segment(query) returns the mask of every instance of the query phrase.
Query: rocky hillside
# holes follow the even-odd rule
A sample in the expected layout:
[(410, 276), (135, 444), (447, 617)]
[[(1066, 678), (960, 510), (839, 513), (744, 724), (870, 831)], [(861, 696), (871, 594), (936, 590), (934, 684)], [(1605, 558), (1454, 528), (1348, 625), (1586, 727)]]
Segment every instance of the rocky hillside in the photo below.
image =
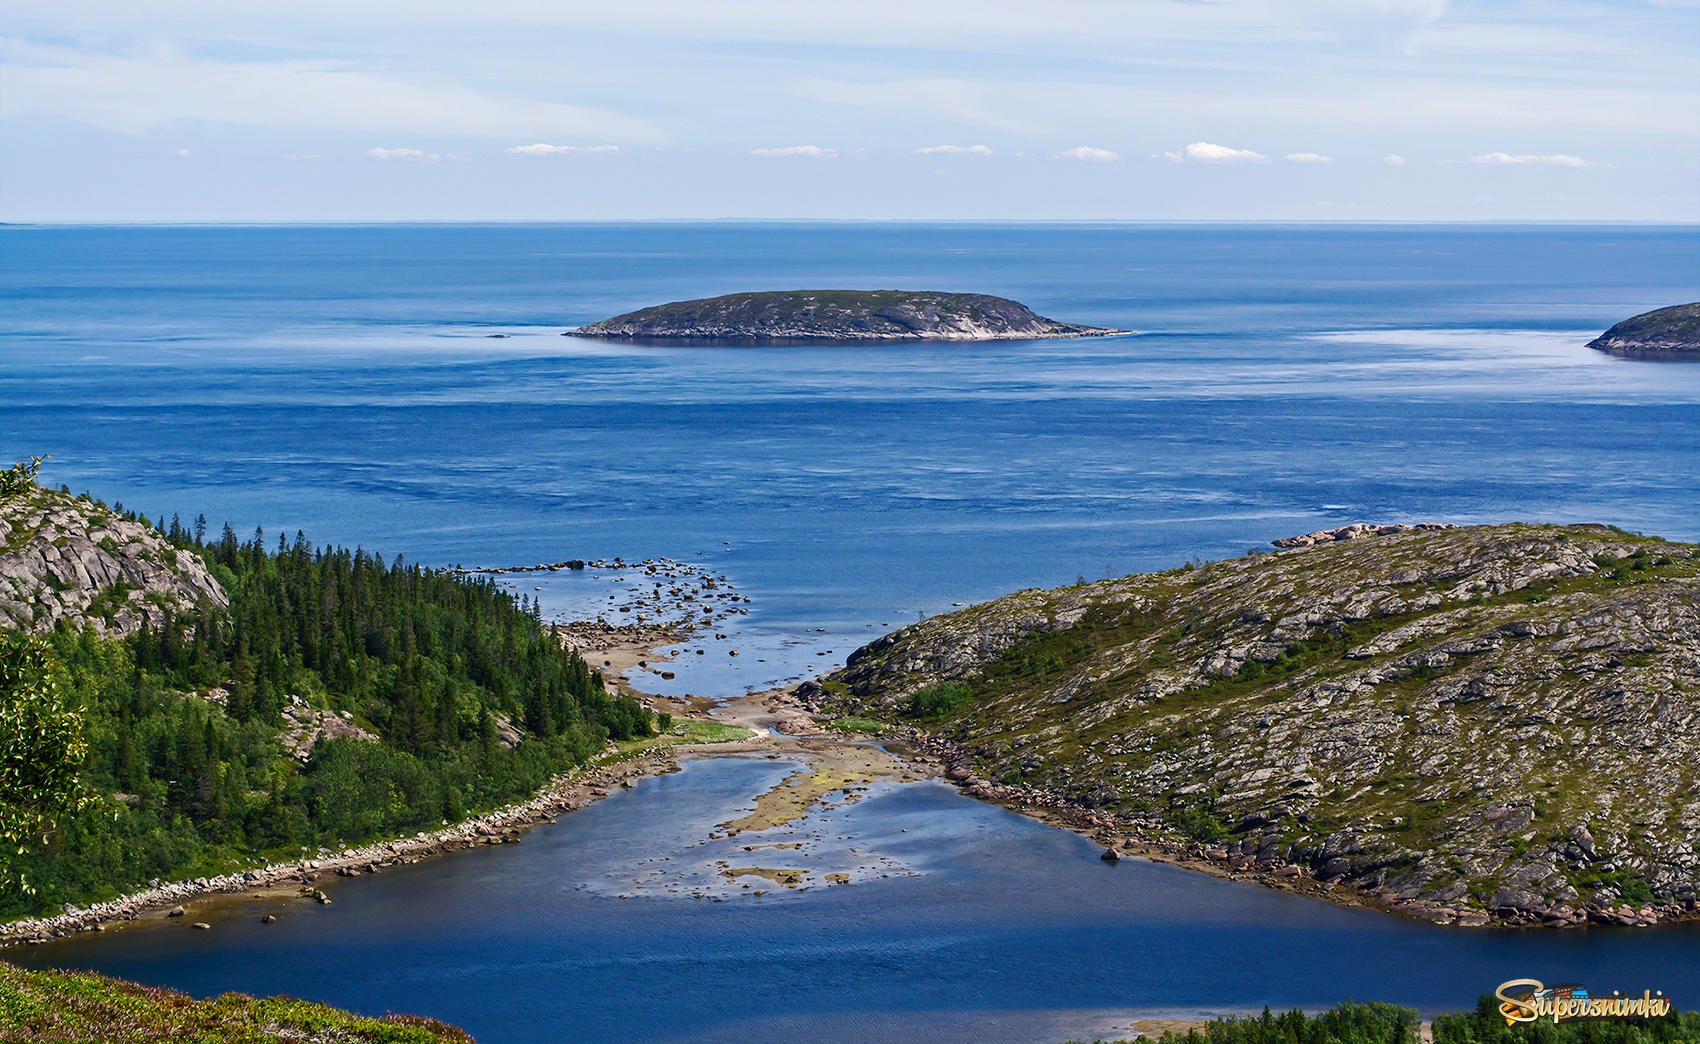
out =
[(1015, 301), (982, 294), (882, 290), (872, 291), (823, 290), (744, 293), (653, 306), (580, 327), (570, 335), (642, 341), (709, 341), (743, 343), (850, 341), (980, 340), (1032, 339), (1105, 335), (1121, 331), (1062, 323), (1038, 315)]
[(1298, 546), (1230, 561), (1051, 590), (1030, 590), (910, 626), (857, 651), (824, 688), (825, 704), (887, 719), (908, 719), (954, 744), (962, 777), (1090, 809), (1181, 854), (1274, 874), (1343, 883), (1442, 922), (1643, 922), (1695, 911), (1700, 875), (1700, 548), (1596, 526), (1505, 525), (1469, 528), (1356, 527), (1288, 542)]
[(51, 630), (60, 619), (85, 620), (106, 633), (128, 636), (168, 612), (182, 613), (204, 600), (223, 607), (227, 597), (199, 557), (173, 549), (161, 535), (86, 498), (32, 485), (0, 499), (0, 625), (41, 633)]
[(1618, 323), (1588, 345), (1593, 348), (1617, 355), (1640, 358), (1669, 358), (1700, 359), (1700, 302), (1662, 308), (1638, 315)]

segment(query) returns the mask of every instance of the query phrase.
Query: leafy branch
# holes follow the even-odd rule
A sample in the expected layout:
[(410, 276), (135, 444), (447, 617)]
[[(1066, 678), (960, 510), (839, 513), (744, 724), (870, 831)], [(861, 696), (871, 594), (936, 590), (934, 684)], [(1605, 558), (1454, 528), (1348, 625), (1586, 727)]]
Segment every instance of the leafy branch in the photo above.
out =
[(0, 498), (10, 497), (24, 492), (34, 487), (36, 476), (42, 463), (48, 459), (50, 455), (44, 454), (33, 456), (25, 460), (19, 460), (11, 467), (0, 472)]
[(33, 889), (13, 861), (50, 837), (59, 816), (74, 813), (86, 806), (89, 796), (78, 777), (90, 750), (84, 734), (83, 714), (64, 697), (47, 643), (37, 637), (0, 631), (0, 885), (32, 895)]

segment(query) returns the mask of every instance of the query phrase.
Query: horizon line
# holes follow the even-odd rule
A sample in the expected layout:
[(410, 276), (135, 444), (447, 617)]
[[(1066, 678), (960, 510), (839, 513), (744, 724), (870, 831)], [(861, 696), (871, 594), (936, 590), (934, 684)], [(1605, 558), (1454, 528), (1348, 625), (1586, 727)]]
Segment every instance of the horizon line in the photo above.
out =
[(1486, 227), (1527, 226), (1700, 227), (1700, 218), (1684, 219), (1612, 218), (1409, 218), (926, 218), (856, 217), (659, 217), (655, 218), (491, 218), (159, 219), (114, 220), (90, 219), (0, 220), (0, 229), (103, 227), (358, 227), (410, 225), (421, 226), (583, 226), (741, 224), (747, 225), (784, 224), (930, 225), (1077, 226), (1223, 225), (1314, 226), (1463, 226)]

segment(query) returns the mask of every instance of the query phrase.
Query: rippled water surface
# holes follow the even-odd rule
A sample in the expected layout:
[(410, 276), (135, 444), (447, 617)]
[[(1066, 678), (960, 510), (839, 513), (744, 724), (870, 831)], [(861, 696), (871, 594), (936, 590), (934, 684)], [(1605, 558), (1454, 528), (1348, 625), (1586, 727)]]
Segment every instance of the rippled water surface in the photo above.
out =
[[(1700, 428), (1700, 366), (1615, 360), (1582, 346), (1610, 322), (1653, 306), (1700, 297), (1700, 231), (1690, 228), (1143, 226), (893, 226), (843, 224), (4, 229), (0, 243), (0, 452), (53, 452), (52, 478), (140, 509), (353, 543), (434, 563), (519, 564), (570, 558), (675, 556), (724, 572), (752, 599), (737, 638), (745, 655), (692, 658), (670, 691), (733, 691), (813, 671), (891, 625), (1009, 590), (1241, 553), (1277, 537), (1362, 519), (1597, 520), (1694, 539)], [(1085, 341), (796, 349), (648, 348), (561, 338), (563, 328), (647, 303), (735, 290), (804, 285), (971, 289), (1012, 296), (1061, 319), (1144, 331), (1137, 336)], [(556, 612), (606, 601), (594, 582), (514, 580)]]
[[(849, 806), (818, 813), (789, 837), (811, 836), (831, 851), (739, 856), (733, 846), (704, 843), (712, 824), (734, 816), (791, 766), (764, 760), (715, 759), (651, 780), (533, 832), (520, 845), (482, 849), (325, 887), (334, 905), (240, 899), (225, 904), (207, 933), (170, 921), (16, 952), (28, 962), (83, 966), (208, 994), (231, 990), (291, 993), (370, 1011), (401, 1010), (448, 1018), (484, 1041), (611, 1040), (1057, 1041), (1115, 1031), (1152, 1012), (1200, 1013), (1375, 997), (1437, 1011), (1464, 1006), (1511, 977), (1639, 988), (1650, 983), (1680, 998), (1700, 995), (1700, 931), (1696, 927), (1551, 933), (1441, 929), (1135, 860), (1107, 866), (1089, 841), (972, 800), (941, 784), (890, 785)], [(659, 862), (690, 882), (702, 861), (728, 857), (741, 864), (839, 867), (845, 839), (870, 863), (882, 858), (904, 864), (905, 872), (846, 885), (731, 893), (718, 902), (632, 886)], [(260, 912), (282, 912), (276, 925), (258, 924)]]

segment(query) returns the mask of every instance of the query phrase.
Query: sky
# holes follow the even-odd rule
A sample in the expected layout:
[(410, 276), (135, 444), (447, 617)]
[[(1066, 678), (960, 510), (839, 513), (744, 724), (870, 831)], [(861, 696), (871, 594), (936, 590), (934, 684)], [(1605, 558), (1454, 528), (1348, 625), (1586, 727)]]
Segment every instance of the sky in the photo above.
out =
[(0, 7), (0, 220), (11, 222), (755, 219), (1454, 221), (1700, 221), (1700, 0), (508, 0), (6, 0)]

